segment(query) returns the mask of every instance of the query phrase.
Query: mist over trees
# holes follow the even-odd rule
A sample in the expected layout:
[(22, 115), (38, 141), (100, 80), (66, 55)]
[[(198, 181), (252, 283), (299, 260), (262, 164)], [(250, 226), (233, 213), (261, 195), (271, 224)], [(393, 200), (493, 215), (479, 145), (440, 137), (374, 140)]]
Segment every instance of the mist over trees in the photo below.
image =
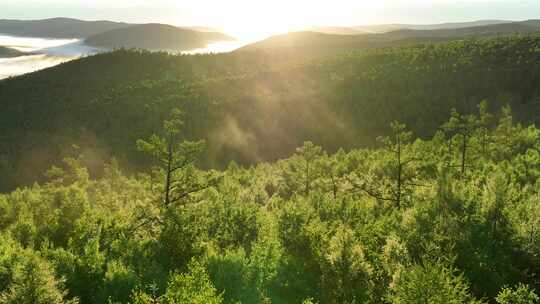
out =
[[(47, 182), (0, 195), (0, 303), (395, 303), (538, 303), (538, 253), (540, 249), (540, 211), (538, 207), (540, 167), (540, 129), (514, 122), (511, 108), (506, 105), (499, 116), (490, 114), (484, 101), (474, 113), (465, 115), (455, 109), (430, 139), (419, 139), (402, 123), (392, 123), (392, 134), (382, 139), (382, 147), (329, 153), (312, 142), (306, 142), (289, 158), (244, 168), (233, 162), (223, 171), (203, 170), (196, 165), (203, 143), (178, 139), (186, 128), (182, 111), (172, 110), (159, 133), (137, 144), (142, 153), (149, 153), (155, 160), (153, 169), (127, 176), (114, 159), (108, 162), (101, 178), (92, 179), (84, 165), (84, 155), (75, 155), (47, 171)], [(467, 149), (465, 162), (462, 157), (465, 136)]]
[(136, 171), (150, 167), (150, 159), (139, 153), (133, 143), (139, 138), (147, 138), (158, 131), (171, 108), (180, 108), (186, 113), (183, 137), (189, 140), (205, 139), (207, 146), (200, 163), (205, 168), (224, 168), (232, 159), (243, 166), (290, 156), (305, 140), (311, 140), (329, 152), (360, 147), (376, 147), (381, 144), (375, 138), (391, 134), (390, 121), (402, 121), (420, 138), (430, 138), (444, 122), (453, 107), (465, 115), (474, 112), (479, 101), (488, 100), (491, 111), (496, 112), (506, 103), (512, 106), (517, 122), (538, 123), (538, 84), (539, 38), (534, 36), (514, 36), (489, 39), (472, 39), (442, 44), (428, 44), (403, 48), (387, 48), (361, 51), (333, 50), (337, 55), (307, 60), (297, 53), (254, 51), (245, 51), (216, 55), (181, 56), (125, 50), (93, 56), (35, 73), (0, 82), (0, 97), (3, 107), (0, 117), (3, 129), (10, 131), (0, 133), (0, 168), (13, 174), (0, 176), (0, 189), (12, 190), (16, 186), (43, 180), (41, 172), (68, 154), (73, 143), (86, 152), (92, 175), (101, 172), (101, 164), (113, 155), (122, 166)]
[(540, 131), (537, 127), (540, 111), (540, 36), (513, 36), (353, 51), (329, 44), (328, 49), (242, 50), (228, 54), (186, 56), (124, 49), (85, 58), (35, 73), (0, 81), (0, 264), (0, 304), (79, 304), (278, 303), (327, 304), (390, 303), (460, 303), (533, 304), (540, 303)]

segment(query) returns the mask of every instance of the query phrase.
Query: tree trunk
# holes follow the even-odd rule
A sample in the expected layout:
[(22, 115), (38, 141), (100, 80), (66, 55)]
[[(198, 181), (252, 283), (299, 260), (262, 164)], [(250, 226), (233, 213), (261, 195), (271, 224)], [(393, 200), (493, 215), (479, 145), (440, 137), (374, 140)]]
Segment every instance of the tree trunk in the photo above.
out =
[(461, 161), (461, 178), (464, 178), (465, 172), (466, 156), (467, 144), (468, 136), (467, 138), (467, 133), (464, 133), (463, 136), (462, 154)]
[(310, 192), (310, 166), (309, 161), (306, 161), (306, 175), (305, 188), (306, 196), (309, 196)]
[(173, 145), (172, 138), (170, 138), (169, 141), (168, 145), (167, 166), (166, 175), (165, 190), (164, 188), (165, 196), (165, 206), (168, 206), (170, 203), (170, 196), (172, 172), (173, 152)]
[(401, 152), (401, 142), (399, 137), (398, 135), (397, 142), (397, 160), (398, 164), (397, 181), (397, 189), (396, 200), (398, 209), (401, 205), (401, 198), (402, 178), (402, 173)]

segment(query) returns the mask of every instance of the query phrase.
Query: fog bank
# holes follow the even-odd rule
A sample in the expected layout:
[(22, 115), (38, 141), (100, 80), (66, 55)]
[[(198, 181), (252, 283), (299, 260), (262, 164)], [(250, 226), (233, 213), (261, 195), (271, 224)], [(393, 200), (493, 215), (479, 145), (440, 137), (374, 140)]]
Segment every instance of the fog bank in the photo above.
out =
[(35, 38), (17, 37), (0, 35), (0, 46), (11, 48), (25, 53), (24, 55), (12, 58), (0, 58), (0, 79), (32, 72), (53, 66), (69, 60), (75, 59), (87, 55), (94, 54), (102, 50), (86, 46), (80, 40), (74, 39), (57, 39)]

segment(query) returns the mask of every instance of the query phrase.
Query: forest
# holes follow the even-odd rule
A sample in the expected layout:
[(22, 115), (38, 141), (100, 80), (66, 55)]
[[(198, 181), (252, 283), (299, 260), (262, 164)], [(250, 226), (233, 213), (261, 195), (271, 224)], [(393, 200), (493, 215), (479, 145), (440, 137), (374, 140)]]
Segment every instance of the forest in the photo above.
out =
[(0, 81), (0, 304), (272, 304), (414, 304), (419, 303), (540, 304), (540, 136), (540, 35), (514, 35), (489, 38), (471, 38), (444, 42), (357, 49), (338, 44), (314, 51), (311, 46), (277, 49), (243, 49), (227, 54), (183, 55), (123, 49), (82, 58), (41, 71)]
[(430, 138), (444, 121), (452, 107), (465, 114), (473, 113), (479, 101), (488, 100), (490, 111), (497, 113), (507, 102), (512, 108), (517, 121), (527, 124), (540, 122), (540, 102), (540, 36), (518, 35), (486, 39), (470, 39), (438, 44), (431, 43), (405, 47), (351, 50), (331, 46), (316, 57), (306, 55), (303, 48), (277, 51), (241, 50), (226, 54), (186, 56), (131, 50), (122, 50), (88, 57), (35, 73), (0, 81), (0, 128), (7, 132), (0, 132), (0, 170), (11, 174), (0, 176), (0, 191), (9, 191), (21, 186), (44, 181), (42, 172), (71, 153), (70, 147), (76, 143), (87, 156), (86, 166), (98, 177), (106, 160), (115, 157), (122, 168), (133, 174), (149, 167), (149, 158), (139, 154), (133, 143), (158, 131), (170, 108), (178, 107), (186, 112), (184, 134), (190, 140), (205, 139), (208, 145), (201, 160), (201, 167), (224, 169), (231, 159), (246, 167), (261, 161), (273, 161), (290, 156), (304, 141), (311, 140), (332, 154), (342, 149), (377, 147), (376, 137), (390, 134), (389, 123), (395, 120), (405, 123), (421, 138)]
[(159, 131), (134, 143), (138, 151), (152, 159), (152, 168), (135, 174), (125, 174), (115, 159), (109, 159), (100, 178), (92, 178), (78, 147), (72, 147), (72, 155), (46, 172), (47, 181), (0, 195), (0, 303), (112, 303), (154, 304), (161, 303), (462, 303), (534, 304), (539, 302), (540, 204), (540, 128), (515, 122), (510, 105), (503, 106), (498, 116), (489, 112), (487, 102), (481, 102), (471, 115), (452, 109), (430, 139), (417, 138), (404, 123), (391, 122), (388, 136), (378, 138), (379, 146), (331, 153), (309, 141), (301, 144), (289, 158), (243, 167), (232, 161), (224, 170), (202, 170), (198, 165), (205, 148), (205, 141), (184, 139), (186, 112), (171, 108)]

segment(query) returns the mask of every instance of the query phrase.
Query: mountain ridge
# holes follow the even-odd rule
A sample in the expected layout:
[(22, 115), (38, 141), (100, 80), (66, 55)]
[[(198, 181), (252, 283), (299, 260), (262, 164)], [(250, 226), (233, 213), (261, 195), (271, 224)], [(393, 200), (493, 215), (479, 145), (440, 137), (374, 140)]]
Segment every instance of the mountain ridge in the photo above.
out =
[[(63, 39), (85, 39), (100, 34), (115, 30), (137, 26), (154, 25), (160, 23), (130, 23), (105, 20), (85, 20), (73, 18), (59, 17), (34, 20), (0, 19), (0, 34), (24, 37), (42, 38)], [(181, 29), (206, 33), (208, 32), (221, 34), (217, 29), (201, 26), (176, 26), (165, 24), (161, 24)]]
[(209, 44), (214, 42), (235, 40), (234, 38), (218, 32), (204, 32), (162, 24), (155, 23), (153, 24), (147, 24), (131, 26), (126, 28), (115, 29), (89, 37), (84, 40), (87, 45), (94, 47), (98, 47), (111, 49), (120, 48), (138, 48), (150, 50), (183, 51), (202, 48)]
[(104, 20), (88, 21), (77, 19), (61, 17), (37, 20), (26, 20), (0, 19), (0, 32), (1, 34), (25, 37), (53, 38), (60, 39), (67, 39), (84, 38), (98, 33), (129, 26), (129, 23), (117, 22)]
[(348, 35), (329, 34), (312, 31), (293, 32), (272, 36), (264, 40), (247, 45), (236, 51), (246, 51), (261, 50), (265, 51), (276, 52), (280, 49), (286, 49), (300, 56), (314, 55), (319, 56), (333, 54), (355, 49), (364, 49), (386, 47), (405, 46), (422, 43), (436, 43), (469, 38), (492, 37), (519, 34), (540, 34), (540, 26), (534, 26), (535, 22), (513, 22), (499, 24), (451, 29), (425, 30), (403, 29), (383, 33)]
[(502, 20), (492, 20), (486, 19), (482, 20), (459, 22), (450, 22), (430, 24), (416, 24), (394, 23), (386, 24), (357, 26), (353, 26), (353, 28), (370, 32), (377, 33), (384, 33), (388, 32), (402, 29), (425, 30), (450, 29), (455, 29), (468, 27), (483, 26), (508, 23), (513, 23), (516, 21)]

